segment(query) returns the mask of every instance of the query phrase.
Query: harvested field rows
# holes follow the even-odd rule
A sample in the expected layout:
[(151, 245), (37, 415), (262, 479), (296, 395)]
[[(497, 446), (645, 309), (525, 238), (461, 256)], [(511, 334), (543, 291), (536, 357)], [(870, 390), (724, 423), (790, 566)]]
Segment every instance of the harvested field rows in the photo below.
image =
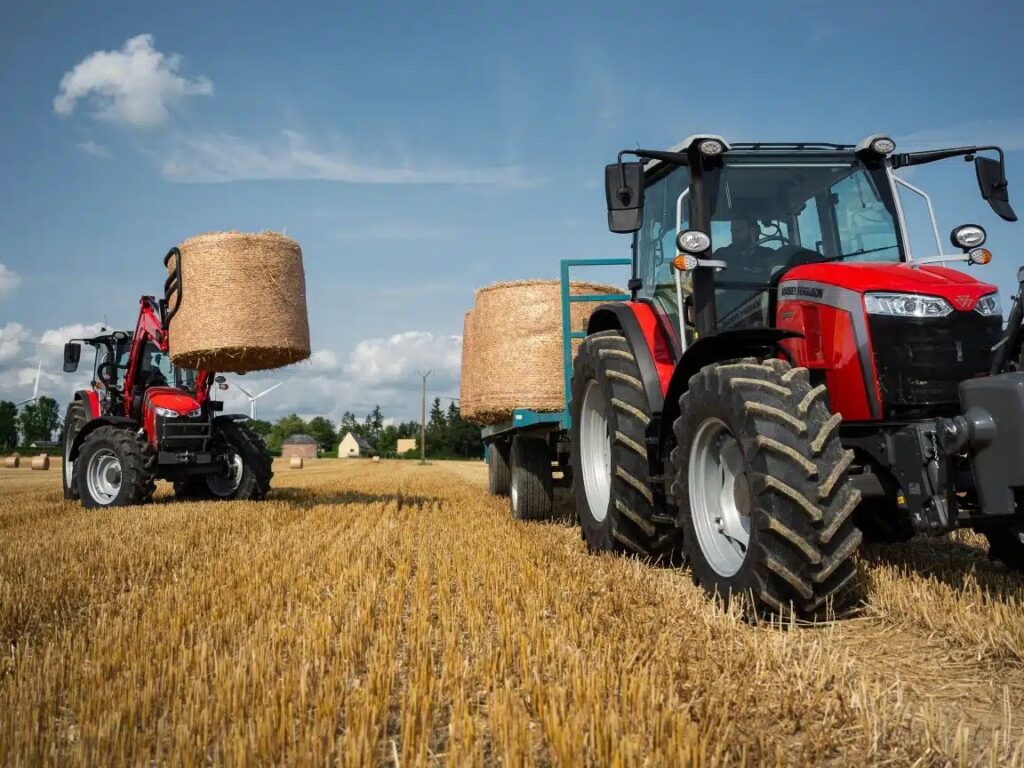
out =
[(524, 524), (511, 521), (505, 501), (485, 495), (483, 466), (322, 461), (299, 473), (277, 467), (276, 489), (265, 503), (177, 503), (165, 492), (149, 507), (90, 512), (61, 500), (58, 473), (0, 470), (0, 765), (166, 763), (192, 765), (216, 763), (391, 765), (669, 765), (772, 764), (1024, 765), (1024, 582), (987, 560), (973, 535), (869, 550), (858, 566), (866, 605), (859, 616), (814, 629), (753, 625), (707, 601), (684, 570), (653, 567), (631, 559), (587, 555), (577, 528), (564, 524)]

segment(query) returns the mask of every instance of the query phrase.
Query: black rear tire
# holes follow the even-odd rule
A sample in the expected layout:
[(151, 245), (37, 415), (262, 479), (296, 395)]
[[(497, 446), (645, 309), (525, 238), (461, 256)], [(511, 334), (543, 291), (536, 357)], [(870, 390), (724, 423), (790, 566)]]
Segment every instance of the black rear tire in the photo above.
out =
[(239, 475), (228, 483), (220, 475), (209, 475), (199, 478), (205, 483), (208, 494), (205, 498), (215, 498), (221, 500), (262, 500), (269, 492), (273, 475), (272, 458), (259, 435), (244, 423), (226, 419), (216, 419), (214, 423), (214, 453), (237, 457), (238, 464), (233, 468)]
[(510, 491), (510, 446), (508, 442), (501, 440), (495, 440), (488, 445), (488, 488), (490, 495), (507, 496)]
[[(750, 360), (709, 365), (694, 376), (680, 402), (680, 416), (673, 425), (677, 444), (670, 457), (674, 473), (673, 493), (684, 530), (684, 547), (696, 582), (712, 595), (743, 600), (758, 614), (816, 619), (844, 608), (852, 594), (847, 588), (856, 575), (854, 558), (863, 537), (851, 517), (861, 497), (846, 475), (854, 454), (842, 448), (838, 435), (839, 417), (828, 410), (825, 385), (811, 387), (806, 368), (792, 368), (780, 359)], [(732, 501), (749, 528), (745, 547), (740, 537), (725, 534), (723, 524), (731, 506), (715, 506), (718, 478), (700, 458), (714, 453), (716, 444), (722, 450), (717, 459), (724, 461), (727, 451), (734, 452), (731, 461), (741, 468), (742, 478), (733, 485)], [(702, 449), (701, 435), (726, 434), (732, 439), (709, 440)], [(720, 540), (731, 540), (736, 556), (729, 554)], [(694, 467), (691, 489), (690, 464)]]
[(516, 436), (513, 441), (511, 450), (510, 507), (513, 518), (521, 520), (546, 520), (552, 518), (553, 504), (553, 486), (551, 454), (547, 443), (544, 439)]
[(67, 409), (64, 424), (64, 446), (62, 460), (62, 474), (63, 496), (65, 500), (75, 500), (79, 498), (77, 483), (74, 473), (74, 463), (70, 458), (70, 450), (75, 438), (81, 429), (90, 418), (85, 405), (81, 400), (71, 401)]
[[(613, 551), (669, 562), (675, 562), (681, 533), (671, 516), (657, 513), (656, 498), (647, 480), (649, 473), (646, 446), (646, 430), (652, 416), (641, 371), (627, 339), (619, 329), (590, 334), (582, 343), (574, 362), (570, 409), (572, 419), (571, 448), (572, 481), (582, 533), (589, 549), (594, 552)], [(587, 438), (585, 448), (581, 438), (583, 414), (588, 393), (604, 411), (606, 434), (603, 440), (596, 434)], [(596, 485), (603, 484), (598, 475), (608, 480), (607, 505), (595, 501), (602, 493), (594, 493)], [(603, 469), (595, 456), (584, 456), (585, 451), (607, 452), (608, 466)], [(591, 494), (597, 505), (605, 508), (591, 509)]]
[[(133, 430), (111, 426), (101, 426), (90, 432), (83, 441), (74, 471), (77, 480), (78, 492), (82, 505), (88, 508), (120, 507), (150, 502), (155, 491), (155, 472), (156, 456), (144, 437), (138, 436)], [(90, 482), (90, 470), (104, 462), (110, 469), (104, 475), (112, 492), (109, 496), (95, 491)]]
[(1007, 568), (1020, 573), (1024, 573), (1024, 529), (1024, 524), (1018, 521), (991, 527), (983, 531), (990, 544), (989, 559), (1002, 562)]

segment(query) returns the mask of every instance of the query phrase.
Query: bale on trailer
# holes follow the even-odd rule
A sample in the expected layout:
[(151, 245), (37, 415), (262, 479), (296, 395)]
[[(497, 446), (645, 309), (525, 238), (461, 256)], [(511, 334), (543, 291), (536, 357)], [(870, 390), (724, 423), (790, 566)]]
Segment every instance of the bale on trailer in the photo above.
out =
[(50, 457), (46, 454), (42, 454), (33, 458), (31, 462), (31, 470), (46, 471), (50, 469)]
[[(500, 283), (478, 290), (471, 320), (469, 344), (464, 340), (463, 386), (469, 381), (471, 397), (469, 408), (463, 401), (462, 416), (481, 424), (499, 423), (508, 419), (515, 408), (555, 412), (564, 408), (564, 380), (562, 337), (561, 292), (559, 281), (530, 280)], [(578, 302), (570, 304), (571, 330), (584, 330), (589, 317), (598, 304), (590, 302)], [(611, 286), (573, 280), (569, 287), (572, 294), (620, 294), (622, 289)]]
[(14, 469), (19, 468), (20, 464), (20, 456), (14, 455), (13, 456), (5, 457), (4, 462), (4, 467), (7, 468)]
[(303, 469), (304, 465), (304, 461), (302, 457), (291, 457), (289, 465), (290, 469)]
[(310, 350), (305, 284), (301, 247), (294, 240), (273, 232), (253, 233), (222, 232), (204, 234), (188, 239), (168, 254), (167, 267), (170, 275), (167, 296), (170, 314), (169, 331), (170, 355), (175, 364), (198, 370), (240, 372), (277, 368), (309, 358)]

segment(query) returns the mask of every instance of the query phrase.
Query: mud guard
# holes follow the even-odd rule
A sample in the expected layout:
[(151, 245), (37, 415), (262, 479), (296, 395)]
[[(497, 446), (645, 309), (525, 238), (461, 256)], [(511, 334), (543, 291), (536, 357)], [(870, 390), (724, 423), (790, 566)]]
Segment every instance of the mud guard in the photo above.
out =
[(81, 446), (88, 435), (97, 428), (104, 426), (131, 427), (135, 428), (136, 422), (132, 419), (121, 416), (103, 416), (86, 422), (76, 435), (70, 449), (70, 458), (72, 461), (77, 459)]

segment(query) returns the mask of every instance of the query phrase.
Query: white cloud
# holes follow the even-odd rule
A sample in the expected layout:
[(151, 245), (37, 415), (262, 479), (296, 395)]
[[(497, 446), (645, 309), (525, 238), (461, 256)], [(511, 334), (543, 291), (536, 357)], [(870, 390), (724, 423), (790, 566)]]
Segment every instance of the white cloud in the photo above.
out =
[(164, 54), (154, 48), (154, 38), (150, 33), (129, 38), (119, 51), (94, 51), (63, 76), (58, 93), (53, 102), (55, 113), (64, 116), (72, 114), (80, 100), (90, 100), (99, 119), (143, 127), (159, 125), (167, 119), (172, 108), (187, 96), (213, 94), (213, 83), (203, 75), (193, 80), (178, 75), (178, 70), (182, 60), (178, 54)]
[(0, 365), (17, 359), (25, 352), (24, 346), (30, 341), (30, 331), (18, 323), (10, 322), (0, 328)]
[(323, 180), (365, 184), (420, 184), (526, 186), (530, 183), (520, 166), (471, 167), (443, 160), (415, 165), (411, 162), (397, 164), (369, 162), (358, 158), (344, 148), (320, 148), (313, 145), (302, 133), (282, 130), (277, 138), (259, 141), (227, 133), (208, 134), (181, 138), (162, 163), (161, 170), (166, 179), (178, 182), (211, 183), (251, 180)]
[(89, 337), (99, 332), (102, 326), (98, 324), (75, 324), (45, 331), (38, 335), (19, 323), (12, 322), (0, 328), (0, 399), (20, 401), (31, 396), (38, 368), (41, 362), (39, 394), (53, 397), (63, 406), (75, 390), (87, 387), (93, 365), (89, 347), (84, 349), (80, 371), (75, 375), (64, 374), (62, 368), (64, 343), (73, 338)]
[(110, 150), (105, 146), (94, 141), (89, 141), (82, 142), (77, 145), (78, 149), (84, 153), (94, 157), (110, 157)]
[(948, 147), (994, 144), (1000, 146), (1006, 151), (1024, 150), (1024, 117), (1003, 119), (989, 119), (966, 121), (956, 125), (922, 130), (895, 137), (899, 151), (907, 151)]
[(5, 298), (13, 293), (21, 281), (21, 277), (15, 272), (2, 263), (0, 263), (0, 298)]

